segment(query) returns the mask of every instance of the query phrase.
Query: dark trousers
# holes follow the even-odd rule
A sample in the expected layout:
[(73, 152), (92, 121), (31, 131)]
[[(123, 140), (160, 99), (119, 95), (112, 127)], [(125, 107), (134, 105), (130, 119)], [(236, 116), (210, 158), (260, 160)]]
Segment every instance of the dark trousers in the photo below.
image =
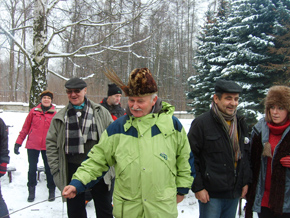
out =
[(55, 183), (54, 185), (53, 177), (51, 174), (49, 166), (47, 160), (46, 152), (45, 150), (41, 150), (27, 149), (28, 158), (29, 166), (28, 177), (28, 181), (27, 186), (30, 187), (35, 187), (37, 184), (37, 165), (38, 163), (39, 153), (41, 153), (45, 169), (45, 172), (47, 180), (47, 187), (48, 189), (55, 188)]
[[(103, 179), (102, 179), (90, 190), (94, 203), (97, 217), (100, 218), (113, 218), (112, 211), (113, 210), (112, 203), (112, 195), (110, 191), (108, 191), (108, 187), (105, 183)], [(71, 199), (67, 199), (67, 209), (68, 217), (71, 218), (87, 218), (87, 216), (85, 206), (85, 193), (78, 193), (75, 198)], [(77, 169), (79, 165), (77, 165), (69, 163), (68, 166), (68, 174), (69, 181), (72, 177), (72, 176)]]
[(274, 212), (268, 208), (266, 207), (261, 207), (261, 213), (258, 213), (259, 218), (288, 218), (290, 217), (290, 213), (284, 213), (281, 215), (274, 214)]
[(1, 180), (0, 182), (0, 217), (2, 217), (9, 218), (7, 206), (2, 196), (1, 189)]

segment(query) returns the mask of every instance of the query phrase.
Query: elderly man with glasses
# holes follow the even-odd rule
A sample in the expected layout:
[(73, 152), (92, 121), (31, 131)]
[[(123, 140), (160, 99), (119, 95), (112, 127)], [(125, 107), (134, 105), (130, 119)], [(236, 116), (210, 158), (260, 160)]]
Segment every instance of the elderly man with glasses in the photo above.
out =
[[(47, 153), (47, 158), (56, 185), (61, 191), (69, 183), (74, 173), (83, 161), (87, 158), (87, 154), (94, 145), (98, 143), (102, 133), (109, 125), (113, 121), (109, 112), (102, 106), (90, 100), (86, 97), (87, 89), (87, 85), (85, 81), (79, 78), (72, 78), (65, 83), (65, 87), (69, 102), (68, 105), (58, 112), (52, 120), (46, 139)], [(113, 218), (112, 211), (112, 196), (110, 191), (111, 180), (114, 175), (110, 169), (107, 174), (94, 186), (90, 190), (94, 201), (97, 217), (106, 218)], [(69, 218), (87, 218), (85, 206), (85, 195), (84, 193), (73, 199), (67, 199), (67, 212)]]

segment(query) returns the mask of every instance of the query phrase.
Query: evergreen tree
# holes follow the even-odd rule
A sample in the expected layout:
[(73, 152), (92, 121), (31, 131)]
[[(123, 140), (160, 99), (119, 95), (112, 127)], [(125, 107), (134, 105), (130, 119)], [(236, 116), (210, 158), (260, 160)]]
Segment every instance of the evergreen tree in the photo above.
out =
[(225, 20), (217, 20), (218, 24), (220, 28), (218, 32), (222, 42), (212, 48), (212, 52), (219, 51), (215, 58), (216, 62), (209, 65), (209, 71), (203, 71), (200, 75), (199, 81), (203, 84), (203, 78), (211, 77), (215, 80), (219, 78), (235, 81), (243, 87), (243, 92), (240, 99), (239, 109), (247, 118), (248, 124), (251, 126), (256, 123), (258, 118), (263, 114), (264, 107), (261, 103), (268, 88), (279, 78), (279, 74), (273, 75), (269, 70), (265, 70), (262, 65), (267, 63), (271, 60), (275, 59), (275, 55), (268, 53), (268, 48), (275, 46), (273, 34), (275, 33), (279, 34), (279, 27), (283, 26), (282, 23), (281, 14), (289, 15), (289, 10), (285, 6), (283, 1), (265, 0), (245, 0), (243, 1), (233, 1), (231, 5), (231, 9), (229, 14)]

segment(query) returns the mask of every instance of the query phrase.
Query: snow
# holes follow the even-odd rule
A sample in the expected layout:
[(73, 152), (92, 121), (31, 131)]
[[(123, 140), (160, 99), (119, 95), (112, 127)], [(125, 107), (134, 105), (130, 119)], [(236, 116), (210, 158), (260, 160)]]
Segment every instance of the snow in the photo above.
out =
[[(27, 186), (27, 174), (28, 168), (27, 153), (24, 147), (25, 141), (20, 149), (20, 155), (14, 155), (14, 145), (23, 124), (28, 113), (22, 112), (5, 112), (0, 113), (0, 116), (9, 128), (9, 138), (10, 164), (7, 166), (12, 166), (16, 168), (16, 171), (12, 172), (12, 182), (10, 183), (7, 175), (1, 176), (1, 188), (3, 197), (7, 205), (10, 214), (10, 218), (27, 217), (49, 218), (53, 217), (60, 218), (67, 218), (66, 209), (66, 204), (62, 202), (61, 193), (57, 188), (56, 193), (56, 200), (52, 202), (47, 202), (48, 194), (48, 190), (46, 187), (46, 178), (44, 172), (40, 173), (40, 179), (36, 187), (36, 196), (35, 201), (31, 203), (27, 202), (28, 193)], [(187, 218), (198, 217), (199, 213), (198, 207), (198, 203), (192, 192), (190, 192), (181, 203), (178, 204), (178, 218)], [(95, 215), (93, 202), (92, 201), (87, 204), (87, 212), (88, 218), (93, 218)], [(180, 119), (186, 131), (189, 130), (192, 119)], [(43, 166), (41, 155), (40, 156), (38, 166)]]

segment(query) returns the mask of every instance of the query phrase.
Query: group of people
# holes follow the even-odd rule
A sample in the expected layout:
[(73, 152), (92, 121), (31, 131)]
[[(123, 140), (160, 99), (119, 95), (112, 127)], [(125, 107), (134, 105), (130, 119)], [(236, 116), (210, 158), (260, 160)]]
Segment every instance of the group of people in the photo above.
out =
[[(242, 87), (235, 82), (220, 79), (216, 81), (214, 93), (209, 111), (195, 118), (192, 123), (188, 135), (178, 119), (173, 115), (174, 107), (157, 97), (158, 87), (149, 69), (145, 68), (137, 68), (132, 71), (127, 84), (123, 84), (120, 78), (113, 72), (107, 70), (106, 75), (114, 84), (109, 84), (108, 97), (103, 99), (99, 105), (86, 97), (87, 85), (85, 81), (79, 78), (73, 78), (64, 83), (69, 103), (57, 113), (52, 103), (53, 93), (45, 90), (41, 95), (41, 103), (29, 112), (15, 145), (14, 152), (19, 155), (19, 148), (28, 134), (26, 145), (29, 165), (28, 178), (28, 201), (33, 201), (35, 197), (36, 173), (38, 158), (40, 151), (43, 159), (49, 192), (49, 202), (55, 199), (55, 186), (62, 190), (63, 200), (67, 202), (67, 213), (70, 218), (86, 218), (86, 193), (90, 193), (95, 205), (97, 217), (106, 218), (174, 218), (178, 216), (177, 203), (181, 202), (190, 189), (194, 192), (199, 204), (200, 218), (235, 218), (239, 199), (246, 198), (245, 218), (251, 218), (253, 211), (258, 213), (259, 218), (283, 218), (290, 217), (290, 201), (287, 197), (290, 192), (290, 129), (290, 88), (286, 86), (274, 86), (270, 88), (264, 101), (265, 107), (265, 116), (252, 128), (251, 135), (244, 117), (236, 114)], [(0, 119), (1, 129), (0, 177), (4, 172), (9, 160), (6, 126)], [(0, 217), (8, 211), (2, 198), (0, 185)], [(128, 104), (125, 110), (120, 105), (122, 90), (128, 98)]]

